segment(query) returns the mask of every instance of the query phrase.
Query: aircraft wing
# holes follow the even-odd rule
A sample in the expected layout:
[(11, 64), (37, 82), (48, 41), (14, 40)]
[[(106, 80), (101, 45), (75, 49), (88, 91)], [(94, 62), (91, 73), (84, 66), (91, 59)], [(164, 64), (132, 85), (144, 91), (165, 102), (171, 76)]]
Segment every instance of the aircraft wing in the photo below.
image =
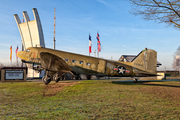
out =
[(62, 58), (50, 53), (46, 52), (42, 52), (40, 53), (41, 67), (43, 68), (50, 71), (61, 72), (65, 72), (72, 71), (72, 69), (70, 67)]

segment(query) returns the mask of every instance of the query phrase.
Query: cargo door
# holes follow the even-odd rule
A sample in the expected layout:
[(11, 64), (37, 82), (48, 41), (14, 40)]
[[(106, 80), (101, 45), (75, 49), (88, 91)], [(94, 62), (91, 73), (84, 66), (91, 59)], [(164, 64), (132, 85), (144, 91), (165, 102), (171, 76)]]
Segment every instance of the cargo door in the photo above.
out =
[(97, 72), (104, 73), (105, 73), (106, 61), (104, 60), (99, 60)]

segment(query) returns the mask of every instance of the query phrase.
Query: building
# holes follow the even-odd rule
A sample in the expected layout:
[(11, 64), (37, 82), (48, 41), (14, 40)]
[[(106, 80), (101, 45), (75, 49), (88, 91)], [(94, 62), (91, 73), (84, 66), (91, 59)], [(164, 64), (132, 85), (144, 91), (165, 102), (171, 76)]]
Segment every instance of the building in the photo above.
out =
[[(26, 11), (23, 11), (23, 17), (24, 17), (22, 21), (22, 23), (18, 15), (16, 14), (14, 14), (14, 17), (16, 21), (21, 37), (22, 41), (22, 50), (26, 50), (29, 47), (45, 47), (45, 45), (43, 31), (40, 19), (38, 12), (36, 8), (34, 8), (33, 7), (32, 12), (33, 10), (34, 20), (30, 20), (30, 19)], [(36, 72), (32, 69), (28, 69), (28, 77), (38, 77), (36, 78), (42, 77), (44, 76), (44, 72), (40, 73), (42, 74)]]

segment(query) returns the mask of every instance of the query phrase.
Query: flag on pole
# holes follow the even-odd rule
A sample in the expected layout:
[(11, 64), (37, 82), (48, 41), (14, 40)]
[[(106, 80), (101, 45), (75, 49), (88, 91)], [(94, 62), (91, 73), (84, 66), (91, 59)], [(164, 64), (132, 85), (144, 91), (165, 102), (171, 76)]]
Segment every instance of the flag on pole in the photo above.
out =
[(12, 45), (10, 48), (10, 60), (12, 60)]
[(92, 43), (90, 33), (89, 35), (89, 53), (91, 53), (91, 49)]
[(99, 39), (100, 36), (98, 32), (97, 33), (97, 38), (96, 36), (97, 40), (98, 50), (98, 52), (101, 52), (101, 48), (100, 37)]
[(16, 59), (18, 59), (17, 54), (18, 50), (18, 46), (17, 45), (16, 52)]

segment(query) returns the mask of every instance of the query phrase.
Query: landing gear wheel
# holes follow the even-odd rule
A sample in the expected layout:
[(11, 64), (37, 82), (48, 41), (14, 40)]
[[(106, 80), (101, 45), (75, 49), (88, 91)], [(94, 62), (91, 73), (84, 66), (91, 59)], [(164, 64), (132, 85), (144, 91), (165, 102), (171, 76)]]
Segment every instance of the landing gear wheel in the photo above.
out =
[(50, 83), (51, 81), (51, 77), (49, 76), (44, 76), (42, 79), (42, 80), (45, 84), (46, 85)]
[(65, 76), (63, 74), (62, 79), (59, 80), (66, 80)]
[(133, 78), (135, 84), (136, 83), (139, 81), (137, 79)]
[(57, 84), (59, 80), (60, 82), (60, 77), (55, 77), (54, 79)]
[(60, 82), (60, 77), (57, 72), (55, 75), (54, 73), (53, 80), (57, 83), (59, 80)]
[(86, 78), (87, 76), (87, 80), (91, 80), (91, 75), (87, 75)]
[(77, 80), (81, 80), (81, 77), (78, 75), (76, 75), (75, 78)]

